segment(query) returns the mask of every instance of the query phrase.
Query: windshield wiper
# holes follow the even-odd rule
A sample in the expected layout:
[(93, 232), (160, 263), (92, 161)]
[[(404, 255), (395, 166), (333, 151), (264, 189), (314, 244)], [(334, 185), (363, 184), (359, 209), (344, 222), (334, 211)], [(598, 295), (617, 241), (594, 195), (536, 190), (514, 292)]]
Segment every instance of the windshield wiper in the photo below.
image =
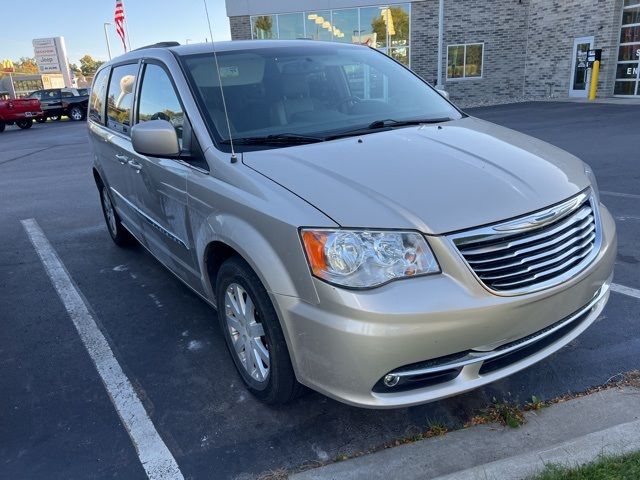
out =
[[(273, 135), (250, 137), (245, 137), (233, 138), (233, 144), (238, 145), (296, 145), (321, 142), (326, 139), (319, 137), (295, 134), (271, 134)], [(224, 140), (220, 143), (226, 144), (230, 144), (232, 140)]]
[(406, 120), (397, 120), (391, 119), (377, 120), (371, 123), (367, 126), (334, 134), (326, 137), (325, 139), (329, 140), (366, 134), (376, 130), (391, 129), (397, 127), (438, 123), (446, 122), (453, 119), (446, 117), (441, 118), (414, 119)]
[(451, 118), (447, 117), (442, 117), (440, 118), (417, 119), (399, 120), (392, 119), (378, 120), (373, 122), (368, 125), (367, 129), (375, 129), (387, 127), (395, 127), (415, 125), (430, 124), (446, 122), (452, 120)]

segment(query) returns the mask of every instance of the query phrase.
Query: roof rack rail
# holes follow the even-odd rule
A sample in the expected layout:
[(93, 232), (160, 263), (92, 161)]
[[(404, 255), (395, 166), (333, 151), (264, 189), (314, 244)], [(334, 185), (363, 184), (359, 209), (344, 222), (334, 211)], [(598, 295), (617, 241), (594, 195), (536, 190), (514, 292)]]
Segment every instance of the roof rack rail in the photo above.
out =
[(133, 51), (136, 51), (151, 48), (164, 48), (171, 47), (180, 46), (180, 43), (175, 41), (166, 41), (164, 42), (159, 42), (154, 44), (148, 45), (134, 49)]

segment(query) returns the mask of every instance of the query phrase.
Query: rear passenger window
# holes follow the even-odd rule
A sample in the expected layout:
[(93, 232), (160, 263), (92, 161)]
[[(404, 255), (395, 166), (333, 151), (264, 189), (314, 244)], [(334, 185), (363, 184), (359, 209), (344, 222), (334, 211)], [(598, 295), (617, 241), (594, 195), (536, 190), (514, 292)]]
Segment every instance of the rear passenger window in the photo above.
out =
[(103, 68), (95, 77), (89, 103), (89, 118), (94, 121), (99, 123), (104, 124), (104, 102), (106, 94), (106, 89), (109, 71), (109, 68)]
[(68, 91), (62, 91), (62, 97), (65, 98), (74, 97), (74, 94), (72, 92)]
[(139, 105), (138, 114), (139, 122), (154, 120), (165, 120), (171, 123), (176, 130), (181, 146), (182, 144), (184, 113), (182, 107), (169, 77), (163, 68), (154, 64), (146, 64), (139, 97)]
[(131, 111), (138, 68), (138, 64), (129, 64), (113, 68), (107, 94), (107, 127), (121, 133), (128, 134), (131, 123)]

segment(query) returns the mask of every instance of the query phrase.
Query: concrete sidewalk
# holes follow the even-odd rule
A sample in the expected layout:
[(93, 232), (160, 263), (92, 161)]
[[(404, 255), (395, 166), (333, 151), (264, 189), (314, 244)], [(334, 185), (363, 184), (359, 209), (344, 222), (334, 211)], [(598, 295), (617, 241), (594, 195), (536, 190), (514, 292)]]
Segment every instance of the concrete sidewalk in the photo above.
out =
[(367, 478), (367, 480), (397, 478), (410, 479), (467, 480), (519, 480), (539, 471), (550, 463), (573, 466), (591, 461), (601, 454), (616, 454), (640, 450), (640, 390), (626, 387), (607, 390), (527, 413), (527, 424), (517, 429), (493, 425), (482, 425), (452, 432), (443, 436), (401, 446), (292, 475), (290, 480), (345, 480)]

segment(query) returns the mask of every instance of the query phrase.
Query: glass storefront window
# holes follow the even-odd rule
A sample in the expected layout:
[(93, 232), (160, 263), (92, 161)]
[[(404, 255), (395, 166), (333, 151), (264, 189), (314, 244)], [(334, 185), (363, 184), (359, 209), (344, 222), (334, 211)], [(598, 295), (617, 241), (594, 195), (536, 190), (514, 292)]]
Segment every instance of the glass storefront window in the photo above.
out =
[(398, 61), (406, 66), (409, 66), (409, 47), (396, 47), (390, 49), (389, 53), (391, 57)]
[(331, 11), (318, 11), (316, 12), (305, 12), (305, 19), (306, 37), (314, 40), (327, 41), (331, 41), (333, 36), (331, 32), (323, 27), (325, 21), (331, 21)]
[(284, 14), (278, 15), (278, 37), (281, 39), (298, 39), (305, 38), (304, 29), (304, 17), (302, 13), (294, 13), (290, 14)]
[(385, 7), (369, 7), (360, 9), (360, 43), (362, 43), (375, 48), (385, 48), (387, 45), (387, 25), (382, 13)]
[(636, 95), (636, 83), (638, 82), (632, 81), (615, 81), (614, 95)]
[(640, 26), (633, 26), (631, 27), (623, 27), (621, 30), (620, 43), (625, 43), (640, 42)]
[(262, 16), (257, 16), (251, 17), (252, 39), (270, 39), (277, 38), (276, 15), (264, 15)]
[(386, 24), (388, 29), (389, 43), (389, 47), (403, 47), (409, 45), (410, 17), (410, 5), (397, 5), (388, 7), (385, 13), (383, 10), (383, 16), (387, 19)]
[(380, 50), (408, 66), (410, 62), (409, 54), (411, 14), (411, 4), (386, 4), (375, 6), (356, 8), (300, 12), (272, 15), (251, 16), (252, 39), (292, 39), (305, 38), (323, 41), (364, 44)]
[(617, 67), (616, 79), (636, 79), (638, 76), (638, 63), (621, 63)]
[(358, 9), (332, 10), (332, 22), (328, 22), (325, 26), (329, 31), (333, 33), (333, 40), (338, 42), (347, 43), (360, 43), (360, 32), (358, 16)]
[(640, 6), (628, 9), (623, 11), (622, 25), (636, 24), (640, 23)]
[(614, 90), (614, 95), (623, 95), (627, 96), (640, 95), (640, 17), (640, 0), (625, 0), (624, 5), (619, 49), (618, 54), (618, 62), (616, 70), (616, 80)]

